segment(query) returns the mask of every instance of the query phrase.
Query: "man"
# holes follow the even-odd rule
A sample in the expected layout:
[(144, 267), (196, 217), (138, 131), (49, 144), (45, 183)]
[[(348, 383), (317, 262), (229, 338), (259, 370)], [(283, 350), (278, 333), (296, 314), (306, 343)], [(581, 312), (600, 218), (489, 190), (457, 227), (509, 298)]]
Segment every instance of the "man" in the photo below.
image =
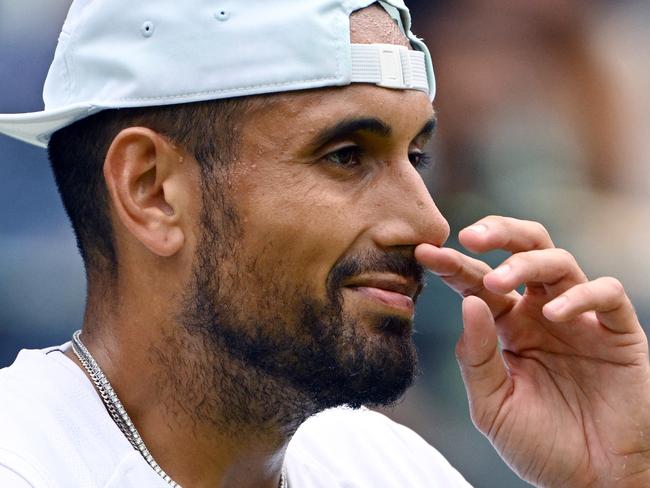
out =
[[(443, 246), (450, 232), (416, 170), (427, 161), (422, 149), (433, 131), (433, 72), (424, 46), (409, 33), (410, 18), (401, 1), (250, 1), (215, 6), (199, 0), (127, 3), (123, 0), (77, 1), (72, 5), (45, 88), (46, 112), (0, 118), (2, 132), (48, 148), (57, 183), (77, 236), (88, 279), (87, 307), (82, 331), (71, 343), (41, 351), (23, 351), (12, 366), (0, 372), (0, 487), (88, 487), (467, 486), (463, 478), (417, 435), (360, 406), (389, 404), (399, 398), (413, 378), (416, 360), (411, 335), (414, 302), (422, 287), (423, 265), (464, 296), (464, 330), (457, 349), (474, 421), (518, 475), (539, 486), (643, 486), (650, 483), (650, 409), (647, 341), (621, 286), (611, 278), (589, 282), (569, 253), (556, 249), (540, 224), (490, 216), (460, 233), (461, 242), (474, 253), (504, 248), (514, 254), (496, 270)], [(513, 290), (526, 284), (523, 297)]]

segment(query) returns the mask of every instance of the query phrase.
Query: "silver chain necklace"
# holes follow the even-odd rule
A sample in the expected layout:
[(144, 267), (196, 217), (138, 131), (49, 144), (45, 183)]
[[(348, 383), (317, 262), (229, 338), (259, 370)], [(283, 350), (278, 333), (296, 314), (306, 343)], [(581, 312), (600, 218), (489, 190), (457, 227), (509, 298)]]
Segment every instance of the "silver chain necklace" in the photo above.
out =
[[(72, 347), (73, 351), (90, 377), (112, 419), (134, 448), (140, 453), (155, 472), (173, 488), (182, 488), (180, 484), (176, 483), (157, 463), (147, 448), (144, 442), (107, 378), (95, 360), (80, 339), (81, 331), (77, 330), (72, 337)], [(283, 468), (280, 479), (279, 488), (289, 488), (286, 473), (286, 468)]]

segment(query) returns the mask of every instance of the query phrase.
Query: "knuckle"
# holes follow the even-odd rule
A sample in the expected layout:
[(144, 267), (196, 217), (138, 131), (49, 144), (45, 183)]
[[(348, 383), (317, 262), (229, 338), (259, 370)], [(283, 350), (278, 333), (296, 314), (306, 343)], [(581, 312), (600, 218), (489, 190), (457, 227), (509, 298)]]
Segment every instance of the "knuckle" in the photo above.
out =
[(521, 226), (526, 224), (526, 221), (512, 217), (500, 217), (501, 221), (504, 226), (505, 227), (510, 230), (523, 228)]
[(577, 262), (573, 254), (567, 250), (562, 248), (556, 248), (554, 252), (558, 255), (561, 260), (572, 265), (575, 264), (577, 265)]
[(504, 217), (492, 214), (487, 216), (486, 216), (479, 220), (477, 223), (482, 223), (488, 225), (493, 226), (497, 225), (498, 227), (503, 221)]
[(540, 223), (535, 221), (534, 223), (533, 221), (533, 229), (535, 233), (539, 236), (543, 238), (548, 239), (550, 238), (550, 235), (548, 231), (544, 225)]
[(610, 292), (615, 295), (625, 295), (625, 289), (623, 284), (617, 278), (611, 277), (604, 277), (600, 279), (600, 280), (603, 285), (607, 287)]
[(519, 221), (523, 224), (531, 246), (534, 249), (544, 249), (552, 245), (552, 240), (548, 231), (544, 225), (537, 221), (527, 220)]

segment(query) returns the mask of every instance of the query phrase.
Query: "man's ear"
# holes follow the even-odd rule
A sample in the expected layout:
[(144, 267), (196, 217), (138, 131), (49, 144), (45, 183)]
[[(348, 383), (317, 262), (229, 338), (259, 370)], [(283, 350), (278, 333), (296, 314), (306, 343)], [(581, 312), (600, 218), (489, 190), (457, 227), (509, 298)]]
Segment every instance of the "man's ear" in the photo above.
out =
[(175, 147), (159, 134), (149, 129), (138, 127), (131, 127), (120, 132), (113, 141), (108, 151), (104, 165), (104, 175), (114, 212), (121, 223), (138, 241), (153, 253), (161, 257), (168, 257), (177, 253), (183, 246), (189, 221), (187, 217), (189, 196), (189, 190), (187, 165), (182, 164), (183, 158)]

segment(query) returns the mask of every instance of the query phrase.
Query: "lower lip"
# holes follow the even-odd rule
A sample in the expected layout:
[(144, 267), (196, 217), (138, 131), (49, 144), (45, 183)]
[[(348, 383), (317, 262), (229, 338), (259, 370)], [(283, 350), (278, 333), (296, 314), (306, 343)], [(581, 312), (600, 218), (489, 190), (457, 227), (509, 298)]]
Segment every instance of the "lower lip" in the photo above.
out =
[(414, 301), (408, 296), (395, 292), (383, 289), (371, 287), (350, 287), (351, 290), (359, 292), (367, 298), (399, 311), (410, 316), (412, 316), (414, 312)]

